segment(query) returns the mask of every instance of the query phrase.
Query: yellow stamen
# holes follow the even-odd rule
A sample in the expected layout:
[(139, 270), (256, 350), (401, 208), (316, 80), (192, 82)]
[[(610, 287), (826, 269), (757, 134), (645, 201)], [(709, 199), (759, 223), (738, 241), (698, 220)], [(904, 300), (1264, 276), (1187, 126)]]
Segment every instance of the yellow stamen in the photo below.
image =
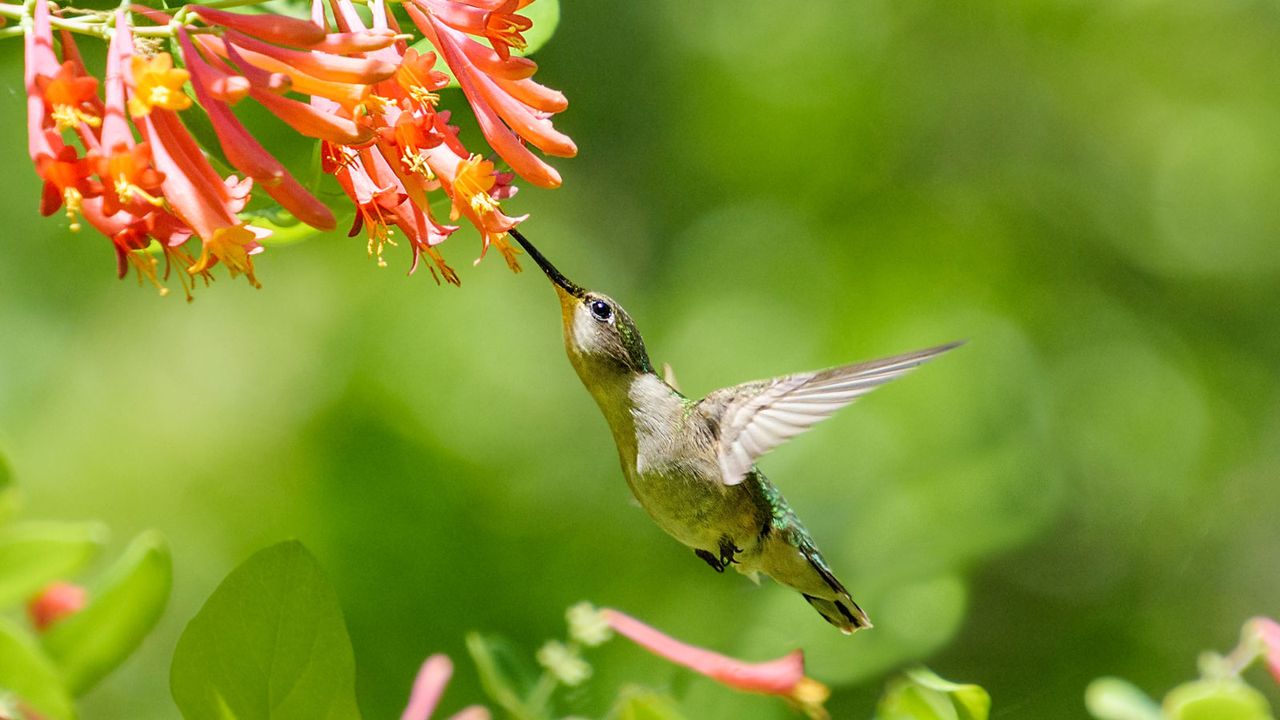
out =
[(470, 206), (479, 214), (483, 214), (495, 211), (499, 209), (499, 203), (495, 200), (486, 192), (480, 192), (473, 195), (469, 200)]
[(142, 285), (144, 279), (152, 284), (159, 292), (160, 296), (167, 296), (169, 289), (163, 286), (157, 276), (158, 261), (149, 253), (144, 250), (136, 250), (128, 252), (127, 257), (130, 263), (135, 269), (138, 275), (138, 285)]
[(435, 175), (429, 166), (425, 157), (419, 152), (406, 148), (402, 155), (402, 162), (409, 171), (421, 175), (426, 181), (431, 181), (435, 179)]
[(73, 129), (81, 123), (97, 128), (101, 125), (101, 119), (92, 114), (69, 105), (62, 104), (54, 106), (51, 115), (57, 130), (61, 131)]
[(412, 87), (409, 91), (410, 98), (422, 105), (434, 106), (438, 103), (440, 98), (438, 94), (431, 92), (422, 86), (418, 85)]
[(83, 197), (82, 193), (74, 187), (68, 187), (63, 192), (63, 197), (66, 208), (66, 216), (69, 222), (69, 229), (74, 232), (78, 232), (81, 228), (78, 217), (81, 209)]
[(134, 197), (138, 197), (150, 204), (157, 207), (163, 206), (166, 202), (163, 198), (152, 195), (140, 187), (129, 182), (125, 176), (121, 173), (116, 179), (114, 183), (114, 190), (118, 198), (123, 202), (127, 202)]

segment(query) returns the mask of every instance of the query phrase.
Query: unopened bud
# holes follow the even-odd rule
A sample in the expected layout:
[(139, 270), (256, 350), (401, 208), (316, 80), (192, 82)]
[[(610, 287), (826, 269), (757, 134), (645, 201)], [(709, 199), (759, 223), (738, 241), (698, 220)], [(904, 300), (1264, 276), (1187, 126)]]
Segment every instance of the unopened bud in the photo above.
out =
[(44, 631), (52, 624), (65, 617), (74, 614), (83, 608), (87, 600), (87, 593), (83, 587), (65, 582), (56, 582), (49, 585), (28, 603), (28, 613), (33, 624), (38, 631)]

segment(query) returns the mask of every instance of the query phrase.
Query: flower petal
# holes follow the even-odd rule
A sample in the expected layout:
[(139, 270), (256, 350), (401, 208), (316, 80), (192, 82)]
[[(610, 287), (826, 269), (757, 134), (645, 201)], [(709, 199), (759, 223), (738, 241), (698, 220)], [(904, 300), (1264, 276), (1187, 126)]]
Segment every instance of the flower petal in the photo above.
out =
[(402, 714), (401, 720), (428, 720), (437, 705), (452, 674), (453, 666), (448, 657), (438, 654), (428, 658), (421, 667), (415, 680), (407, 707)]
[(617, 632), (658, 655), (736, 689), (778, 695), (790, 695), (805, 678), (803, 652), (798, 650), (772, 661), (761, 663), (749, 663), (683, 643), (621, 612), (606, 608), (602, 612), (607, 623)]
[(392, 45), (396, 39), (396, 32), (388, 29), (340, 33), (331, 33), (326, 36), (323, 42), (313, 46), (313, 50), (339, 54), (347, 54), (359, 52), (370, 52), (383, 49)]

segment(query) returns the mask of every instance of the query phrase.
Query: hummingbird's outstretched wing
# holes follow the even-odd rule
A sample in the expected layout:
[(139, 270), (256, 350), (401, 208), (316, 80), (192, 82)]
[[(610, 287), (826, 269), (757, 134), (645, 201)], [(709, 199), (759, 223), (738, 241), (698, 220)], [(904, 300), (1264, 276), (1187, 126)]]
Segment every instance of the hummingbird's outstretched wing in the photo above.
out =
[(814, 372), (803, 373), (735, 386), (713, 392), (699, 403), (704, 412), (719, 419), (719, 463), (725, 485), (736, 485), (742, 482), (757, 458), (806, 430), (864, 394), (962, 343), (956, 342), (906, 354)]

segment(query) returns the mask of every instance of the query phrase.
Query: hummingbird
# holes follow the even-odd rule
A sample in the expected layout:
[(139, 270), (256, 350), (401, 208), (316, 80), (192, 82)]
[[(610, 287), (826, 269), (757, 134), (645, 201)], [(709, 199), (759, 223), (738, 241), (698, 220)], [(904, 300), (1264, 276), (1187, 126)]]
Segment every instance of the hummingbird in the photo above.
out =
[(783, 495), (756, 466), (755, 460), (875, 388), (960, 344), (952, 343), (900, 355), (813, 372), (798, 373), (719, 389), (696, 401), (685, 396), (655, 371), (634, 320), (613, 298), (570, 282), (517, 229), (509, 231), (549, 278), (559, 298), (566, 351), (572, 366), (604, 415), (615, 440), (625, 480), (638, 502), (662, 530), (690, 549), (718, 573), (732, 567), (756, 581), (760, 572), (799, 592), (824, 619), (847, 635), (872, 626), (868, 616), (852, 599)]

